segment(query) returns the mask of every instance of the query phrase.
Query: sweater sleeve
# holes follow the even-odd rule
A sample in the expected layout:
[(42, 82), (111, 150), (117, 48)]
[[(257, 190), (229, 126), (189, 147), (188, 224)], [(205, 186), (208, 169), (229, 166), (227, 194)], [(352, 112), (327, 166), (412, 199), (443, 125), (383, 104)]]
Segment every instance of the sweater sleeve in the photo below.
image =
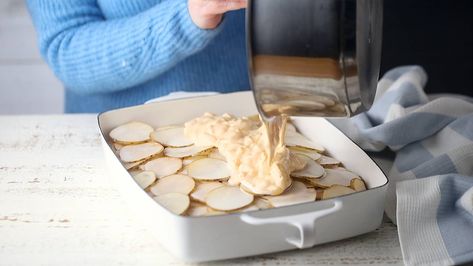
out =
[(164, 1), (143, 12), (131, 17), (105, 20), (96, 0), (27, 0), (29, 10), (38, 33), (40, 52), (55, 73), (68, 89), (81, 94), (91, 94), (112, 92), (125, 89), (142, 83), (169, 69), (180, 61), (204, 48), (209, 41), (217, 34), (218, 30), (202, 30), (193, 23), (188, 12), (186, 0)]

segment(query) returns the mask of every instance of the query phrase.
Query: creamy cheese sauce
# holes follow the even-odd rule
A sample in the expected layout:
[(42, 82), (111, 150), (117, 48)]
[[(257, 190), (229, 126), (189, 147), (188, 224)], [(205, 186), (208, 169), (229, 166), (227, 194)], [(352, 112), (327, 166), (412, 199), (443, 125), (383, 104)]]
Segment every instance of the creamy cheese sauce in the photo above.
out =
[[(204, 115), (185, 123), (185, 136), (193, 140), (196, 145), (211, 146), (217, 147), (226, 160), (232, 170), (232, 174), (228, 182), (231, 185), (239, 185), (245, 189), (255, 194), (270, 195), (276, 195), (280, 194), (291, 185), (290, 172), (304, 167), (304, 162), (296, 156), (292, 156), (290, 152), (284, 145), (284, 134), (285, 124), (287, 119), (282, 119), (276, 127), (266, 126), (258, 120), (245, 117), (241, 118), (226, 114), (220, 116), (209, 113), (205, 113)], [(279, 134), (276, 138), (274, 134)]]

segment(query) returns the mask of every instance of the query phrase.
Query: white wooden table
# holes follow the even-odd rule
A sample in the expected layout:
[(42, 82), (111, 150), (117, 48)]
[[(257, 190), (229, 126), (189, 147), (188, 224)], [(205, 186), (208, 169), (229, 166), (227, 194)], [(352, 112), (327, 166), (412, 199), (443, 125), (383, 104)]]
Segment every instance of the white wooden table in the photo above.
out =
[[(52, 115), (48, 116), (0, 116), (0, 265), (184, 265), (160, 247), (150, 235), (146, 227), (125, 209), (122, 197), (109, 183), (100, 144), (95, 115)], [(385, 221), (378, 230), (361, 236), (308, 249), (212, 263), (207, 264), (252, 265), (332, 265), (403, 264), (395, 225)]]

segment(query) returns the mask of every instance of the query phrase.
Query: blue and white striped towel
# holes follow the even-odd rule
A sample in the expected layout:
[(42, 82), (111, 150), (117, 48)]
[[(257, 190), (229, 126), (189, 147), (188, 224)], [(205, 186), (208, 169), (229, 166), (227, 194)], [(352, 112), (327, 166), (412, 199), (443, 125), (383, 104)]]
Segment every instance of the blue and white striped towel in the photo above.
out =
[(429, 100), (423, 89), (427, 80), (426, 74), (422, 68), (417, 66), (397, 67), (389, 72), (379, 81), (377, 95), (373, 107), (367, 112), (351, 118), (349, 122), (332, 120), (333, 123), (366, 150), (379, 151), (388, 147), (397, 153), (393, 166), (388, 175), (391, 183), (386, 202), (386, 214), (397, 224), (404, 261), (408, 265), (447, 265), (473, 262), (473, 99), (466, 97), (439, 97)]

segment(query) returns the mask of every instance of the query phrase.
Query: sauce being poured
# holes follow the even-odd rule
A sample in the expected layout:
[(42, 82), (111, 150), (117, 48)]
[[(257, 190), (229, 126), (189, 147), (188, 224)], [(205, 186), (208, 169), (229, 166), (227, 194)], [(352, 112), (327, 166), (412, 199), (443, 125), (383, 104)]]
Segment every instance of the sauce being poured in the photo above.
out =
[(220, 116), (209, 113), (205, 113), (204, 115), (185, 123), (185, 135), (194, 141), (196, 145), (205, 145), (217, 147), (227, 161), (233, 173), (228, 181), (229, 185), (238, 185), (254, 194), (267, 195), (279, 195), (291, 185), (290, 172), (301, 167), (301, 160), (291, 154), (284, 144), (284, 139), (287, 117), (282, 116), (264, 120), (264, 122), (246, 117), (240, 118), (227, 114)]
[(280, 149), (284, 144), (285, 130), (286, 132), (287, 117), (285, 114), (280, 116), (276, 116), (268, 117), (262, 116), (261, 118), (263, 122), (263, 126), (266, 133), (268, 139), (269, 163), (271, 164), (275, 155), (277, 149)]

